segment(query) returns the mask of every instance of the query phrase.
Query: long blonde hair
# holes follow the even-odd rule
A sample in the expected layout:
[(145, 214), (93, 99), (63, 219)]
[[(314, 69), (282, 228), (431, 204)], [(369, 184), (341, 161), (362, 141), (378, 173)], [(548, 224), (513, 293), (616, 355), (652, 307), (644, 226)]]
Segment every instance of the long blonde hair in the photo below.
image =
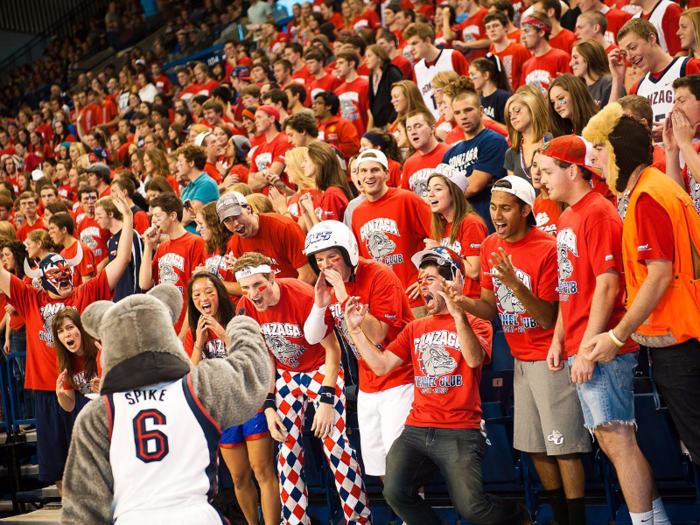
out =
[(519, 88), (507, 101), (504, 109), (506, 124), (511, 145), (511, 149), (515, 151), (519, 150), (522, 142), (522, 133), (514, 129), (510, 121), (509, 112), (510, 106), (516, 102), (520, 102), (528, 108), (531, 114), (531, 125), (533, 128), (536, 141), (541, 141), (550, 128), (550, 121), (547, 104), (540, 90), (534, 86), (530, 85), (526, 85)]
[(303, 161), (307, 151), (307, 147), (297, 147), (290, 150), (285, 153), (285, 159), (286, 169), (289, 175), (293, 176), (294, 181), (299, 191), (315, 188), (316, 186), (315, 181), (304, 173), (302, 166)]
[(402, 80), (392, 84), (391, 89), (398, 87), (402, 92), (407, 101), (407, 108), (406, 113), (398, 114), (397, 118), (403, 117), (415, 109), (428, 109), (423, 99), (421, 92), (415, 83), (409, 80)]
[[(695, 40), (695, 44), (700, 53), (700, 7), (696, 7), (688, 9), (681, 14), (681, 17), (685, 16), (690, 20), (693, 26), (694, 30)], [(689, 49), (687, 52), (687, 56), (694, 57), (693, 49)]]

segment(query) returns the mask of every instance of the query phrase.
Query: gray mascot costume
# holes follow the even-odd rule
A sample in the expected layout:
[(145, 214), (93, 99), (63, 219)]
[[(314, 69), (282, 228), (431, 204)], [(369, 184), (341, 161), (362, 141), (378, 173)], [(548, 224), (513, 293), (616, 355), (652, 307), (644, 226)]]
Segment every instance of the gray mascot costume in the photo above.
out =
[(257, 323), (248, 317), (236, 317), (226, 326), (231, 345), (228, 358), (204, 361), (194, 368), (173, 328), (182, 307), (182, 295), (174, 285), (158, 285), (148, 294), (130, 296), (115, 304), (107, 301), (96, 301), (84, 311), (82, 318), (85, 329), (102, 342), (102, 366), (101, 397), (85, 407), (76, 421), (64, 476), (63, 510), (60, 523), (66, 525), (100, 525), (104, 524), (135, 525), (221, 524), (223, 520), (209, 502), (215, 493), (220, 429), (244, 423), (260, 409), (268, 391), (271, 374), (269, 356)]

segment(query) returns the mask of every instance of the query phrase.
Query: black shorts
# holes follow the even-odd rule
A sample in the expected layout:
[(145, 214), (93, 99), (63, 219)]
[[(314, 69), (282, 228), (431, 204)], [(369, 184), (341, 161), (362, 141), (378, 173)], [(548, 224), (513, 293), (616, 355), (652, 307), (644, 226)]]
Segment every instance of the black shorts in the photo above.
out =
[(85, 396), (76, 391), (75, 409), (71, 412), (64, 411), (58, 403), (56, 393), (52, 391), (35, 390), (34, 395), (36, 426), (37, 430), (37, 451), (39, 467), (39, 480), (46, 482), (54, 482), (62, 479), (69, 448), (71, 436), (75, 419), (81, 410), (90, 401)]

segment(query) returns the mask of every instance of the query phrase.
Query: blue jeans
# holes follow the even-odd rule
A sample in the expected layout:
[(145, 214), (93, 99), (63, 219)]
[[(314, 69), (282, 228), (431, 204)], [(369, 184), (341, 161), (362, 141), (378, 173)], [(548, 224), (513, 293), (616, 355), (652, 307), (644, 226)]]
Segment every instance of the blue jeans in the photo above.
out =
[(394, 511), (409, 525), (439, 525), (441, 521), (429, 504), (419, 496), (417, 490), (427, 482), (435, 471), (439, 470), (445, 480), (455, 510), (463, 517), (474, 523), (482, 525), (501, 524), (518, 524), (522, 522), (524, 508), (517, 504), (483, 492), (481, 462), (485, 452), (485, 439), (477, 429), (449, 429), (406, 426), (400, 437), (394, 442), (387, 457), (386, 475), (383, 494)]
[[(612, 422), (620, 422), (631, 424), (635, 423), (634, 408), (634, 377), (637, 364), (638, 352), (632, 352), (616, 356), (611, 362), (596, 362), (591, 381), (581, 384), (577, 384), (577, 392), (582, 406), (585, 427), (591, 431), (601, 425)], [(569, 356), (569, 366), (573, 365), (575, 356)]]

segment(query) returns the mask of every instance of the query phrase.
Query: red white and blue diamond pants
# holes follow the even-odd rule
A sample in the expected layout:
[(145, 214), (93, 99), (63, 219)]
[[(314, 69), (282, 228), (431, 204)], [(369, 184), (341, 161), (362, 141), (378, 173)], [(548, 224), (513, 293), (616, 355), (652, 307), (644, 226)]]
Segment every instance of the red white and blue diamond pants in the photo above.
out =
[[(288, 434), (287, 440), (281, 444), (278, 460), (278, 467), (284, 522), (290, 525), (308, 525), (310, 521), (307, 513), (308, 497), (304, 467), (304, 454), (302, 442), (304, 413), (307, 403), (312, 402), (318, 409), (320, 392), (325, 376), (325, 364), (317, 370), (310, 372), (294, 372), (276, 369), (276, 395), (277, 411)], [(371, 516), (366, 493), (355, 451), (349, 443), (346, 433), (346, 423), (344, 377), (342, 369), (338, 375), (336, 385), (335, 406), (335, 423), (330, 434), (323, 441), (323, 449), (331, 469), (347, 523), (350, 525), (371, 523)]]

